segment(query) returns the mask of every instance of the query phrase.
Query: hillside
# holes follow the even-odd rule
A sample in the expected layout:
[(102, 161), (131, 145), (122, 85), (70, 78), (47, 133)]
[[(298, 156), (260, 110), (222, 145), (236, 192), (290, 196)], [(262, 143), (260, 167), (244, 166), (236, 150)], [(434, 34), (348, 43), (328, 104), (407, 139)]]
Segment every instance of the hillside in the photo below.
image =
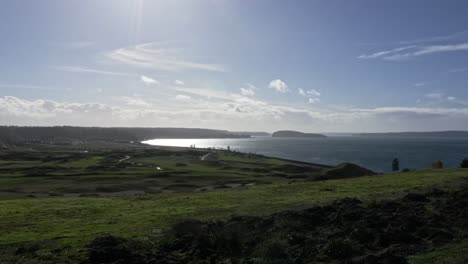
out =
[(304, 138), (302, 137), (313, 138), (325, 138), (326, 136), (321, 134), (311, 133), (305, 133), (297, 131), (285, 130), (281, 131), (277, 131), (272, 134), (272, 137), (290, 137), (288, 138), (295, 137), (299, 137)]
[(242, 138), (251, 137), (248, 134), (234, 133), (224, 130), (201, 129), (195, 128), (133, 128), (115, 127), (111, 128), (97, 127), (76, 127), (66, 126), (44, 127), (27, 127), (5, 126), (0, 126), (0, 142), (7, 143), (35, 142), (56, 143), (86, 142), (93, 141), (103, 141), (107, 142), (118, 141), (140, 141), (159, 138)]
[[(149, 263), (146, 259), (163, 258), (169, 263), (202, 262), (202, 259), (211, 259), (216, 263), (231, 258), (243, 259), (262, 258), (268, 263), (268, 256), (274, 256), (286, 263), (295, 256), (312, 261), (341, 261), (351, 257), (362, 258), (364, 263), (374, 263), (371, 259), (407, 259), (409, 255), (432, 252), (442, 258), (453, 248), (459, 248), (466, 231), (466, 199), (467, 169), (420, 170), (403, 173), (361, 176), (372, 172), (354, 165), (344, 163), (334, 168), (255, 155), (217, 150), (155, 147), (136, 144), (108, 143), (93, 143), (68, 146), (30, 144), (0, 151), (0, 229), (4, 231), (0, 237), (0, 263), (17, 263), (20, 257), (24, 263), (129, 263)], [(415, 261), (429, 258), (422, 255), (408, 258)], [(161, 248), (158, 241), (166, 243), (167, 247)], [(407, 228), (403, 236), (399, 228)], [(286, 240), (285, 234), (292, 234)]]

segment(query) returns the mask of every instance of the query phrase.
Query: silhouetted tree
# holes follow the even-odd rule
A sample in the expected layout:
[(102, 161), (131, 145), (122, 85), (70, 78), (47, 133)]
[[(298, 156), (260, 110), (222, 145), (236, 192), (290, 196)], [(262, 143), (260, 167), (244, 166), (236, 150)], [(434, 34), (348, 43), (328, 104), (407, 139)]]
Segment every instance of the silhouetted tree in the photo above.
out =
[(432, 168), (435, 169), (442, 169), (443, 167), (443, 162), (440, 160), (436, 160), (438, 161), (434, 161), (432, 164)]
[(460, 165), (461, 168), (468, 168), (468, 158), (467, 158), (463, 159), (463, 160)]
[(396, 158), (395, 158), (392, 163), (392, 171), (399, 171), (399, 160)]

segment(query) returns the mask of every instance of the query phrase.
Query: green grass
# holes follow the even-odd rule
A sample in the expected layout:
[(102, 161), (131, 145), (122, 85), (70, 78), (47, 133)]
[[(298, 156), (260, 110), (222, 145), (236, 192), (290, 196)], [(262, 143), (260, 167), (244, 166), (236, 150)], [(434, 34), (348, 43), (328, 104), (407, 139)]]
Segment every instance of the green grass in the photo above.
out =
[[(116, 183), (125, 190), (135, 190), (153, 193), (158, 189), (170, 191), (194, 191), (205, 187), (220, 186), (230, 183), (246, 183), (253, 182), (257, 184), (272, 183), (283, 183), (288, 181), (288, 176), (294, 176), (299, 174), (285, 171), (279, 166), (283, 165), (296, 166), (304, 166), (304, 164), (267, 157), (230, 152), (201, 149), (171, 148), (158, 148), (138, 145), (129, 147), (121, 144), (119, 149), (114, 145), (81, 145), (80, 150), (75, 146), (28, 145), (26, 149), (17, 149), (10, 151), (0, 151), (0, 199), (11, 199), (17, 197), (25, 197), (29, 195), (42, 196), (52, 193), (67, 195), (77, 190), (82, 194), (94, 194), (98, 193), (97, 187), (105, 187), (110, 190)], [(176, 186), (182, 184), (191, 185), (194, 187), (181, 189)], [(210, 152), (209, 158), (203, 161), (199, 158)], [(126, 156), (131, 158), (121, 161)]]
[(209, 219), (222, 219), (234, 215), (262, 215), (288, 208), (321, 203), (344, 197), (381, 197), (437, 185), (453, 185), (468, 175), (468, 169), (447, 169), (445, 170), (424, 170), (407, 173), (382, 175), (340, 180), (298, 183), (278, 183), (252, 187), (201, 193), (184, 193), (149, 195), (139, 198), (43, 198), (17, 199), (0, 201), (0, 229), (4, 230), (0, 239), (0, 244), (6, 244), (53, 239), (69, 245), (82, 245), (99, 234), (109, 233), (127, 236), (136, 236), (145, 234), (156, 228), (164, 228), (178, 220), (186, 218)]
[(460, 242), (447, 245), (439, 249), (430, 252), (419, 254), (421, 255), (411, 256), (409, 259), (409, 263), (414, 264), (464, 264), (468, 263), (468, 239)]

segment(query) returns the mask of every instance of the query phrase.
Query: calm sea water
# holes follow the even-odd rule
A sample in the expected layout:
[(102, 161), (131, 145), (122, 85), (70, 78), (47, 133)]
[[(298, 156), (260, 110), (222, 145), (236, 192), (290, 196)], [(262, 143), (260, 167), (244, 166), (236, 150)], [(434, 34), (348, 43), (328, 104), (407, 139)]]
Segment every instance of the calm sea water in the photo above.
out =
[(248, 152), (283, 158), (330, 165), (334, 165), (344, 162), (355, 163), (378, 172), (387, 172), (391, 170), (392, 160), (397, 157), (400, 161), (400, 169), (407, 168), (412, 169), (430, 167), (433, 160), (442, 160), (445, 167), (458, 167), (462, 159), (468, 156), (468, 138), (402, 138), (390, 137), (380, 138), (350, 137), (307, 138), (285, 138), (257, 137), (245, 139), (157, 139), (144, 142), (148, 144), (155, 145), (188, 147), (195, 144), (196, 148), (225, 148), (229, 145), (232, 150)]

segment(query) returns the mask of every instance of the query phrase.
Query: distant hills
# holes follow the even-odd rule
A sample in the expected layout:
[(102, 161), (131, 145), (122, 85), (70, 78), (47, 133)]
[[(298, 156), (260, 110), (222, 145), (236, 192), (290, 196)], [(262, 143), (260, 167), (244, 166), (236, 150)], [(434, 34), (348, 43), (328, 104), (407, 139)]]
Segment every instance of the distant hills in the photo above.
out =
[(375, 137), (455, 137), (453, 138), (460, 137), (468, 137), (468, 131), (435, 131), (431, 132), (400, 132), (378, 133), (363, 133), (353, 134), (353, 136)]
[(151, 139), (162, 138), (249, 138), (251, 135), (235, 132), (230, 132), (226, 130), (201, 129), (195, 128), (134, 128), (114, 127), (110, 128), (96, 127), (79, 127), (65, 126), (43, 127), (27, 127), (5, 126), (0, 126), (0, 142), (10, 144), (26, 142), (59, 143), (65, 143), (99, 141), (133, 141), (137, 142)]
[(284, 130), (282, 131), (277, 131), (272, 134), (272, 137), (290, 137), (309, 138), (326, 138), (326, 136), (321, 134), (311, 133), (305, 133), (297, 131), (288, 130)]
[(241, 131), (230, 131), (230, 133), (237, 135), (244, 135), (257, 136), (255, 137), (260, 136), (271, 136), (271, 134), (266, 132), (257, 132)]

